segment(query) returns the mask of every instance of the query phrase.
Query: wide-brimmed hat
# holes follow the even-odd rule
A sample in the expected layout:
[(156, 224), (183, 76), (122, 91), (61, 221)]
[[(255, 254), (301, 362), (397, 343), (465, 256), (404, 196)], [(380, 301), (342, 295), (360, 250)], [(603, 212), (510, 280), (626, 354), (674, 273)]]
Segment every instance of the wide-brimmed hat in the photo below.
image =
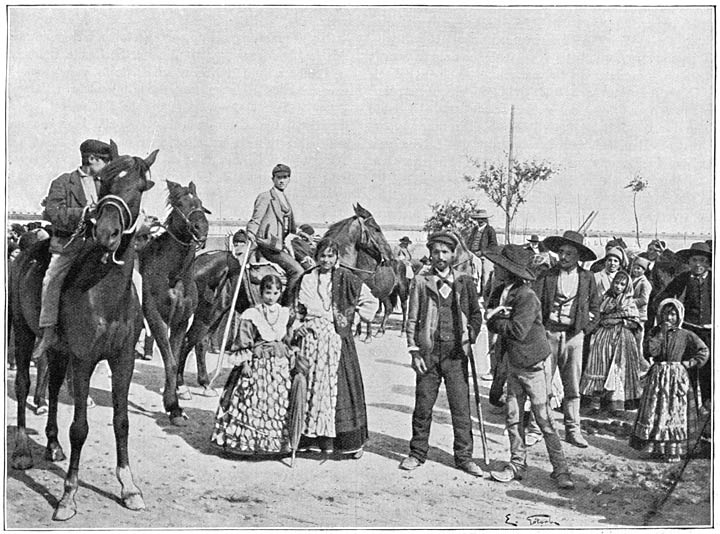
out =
[(557, 253), (562, 245), (570, 245), (578, 249), (580, 262), (596, 260), (597, 258), (596, 254), (589, 248), (583, 244), (584, 239), (583, 235), (577, 232), (568, 229), (562, 236), (549, 236), (543, 240), (543, 244), (550, 250)]
[(697, 242), (692, 244), (690, 248), (681, 250), (676, 253), (684, 262), (689, 262), (690, 257), (698, 255), (699, 256), (704, 256), (708, 258), (708, 260), (712, 261), (712, 251), (710, 247), (707, 243), (703, 242)]
[(501, 248), (495, 248), (488, 250), (484, 253), (485, 257), (495, 264), (526, 280), (535, 280), (535, 275), (528, 267), (534, 256), (533, 252), (520, 245), (507, 244)]
[(400, 243), (404, 243), (411, 244), (412, 242), (408, 236), (403, 236), (399, 241)]
[(536, 234), (532, 234), (530, 239), (526, 240), (529, 242), (534, 243), (540, 243), (540, 240), (538, 235)]
[(457, 237), (453, 234), (449, 232), (443, 231), (439, 231), (429, 235), (426, 244), (427, 248), (431, 251), (432, 249), (432, 245), (437, 242), (447, 245), (453, 252), (459, 244)]
[(480, 209), (469, 214), (470, 218), (475, 219), (485, 219), (490, 218), (493, 216), (489, 214), (488, 214), (487, 210), (483, 209)]

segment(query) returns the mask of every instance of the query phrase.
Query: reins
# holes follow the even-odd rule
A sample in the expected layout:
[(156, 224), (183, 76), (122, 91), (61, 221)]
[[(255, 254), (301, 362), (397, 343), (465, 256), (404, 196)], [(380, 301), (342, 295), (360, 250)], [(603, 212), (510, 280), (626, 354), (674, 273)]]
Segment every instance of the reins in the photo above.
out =
[[(133, 218), (132, 212), (124, 199), (116, 195), (109, 194), (104, 196), (98, 201), (96, 209), (98, 218), (106, 206), (112, 207), (118, 210), (120, 217), (121, 226), (123, 235), (128, 235), (134, 233), (137, 229), (140, 219), (139, 213), (135, 219), (129, 227), (128, 225)], [(117, 247), (112, 254), (112, 262), (118, 265), (124, 265), (124, 261), (116, 259)], [(95, 225), (93, 224), (92, 228), (93, 238), (95, 238)]]
[(194, 243), (197, 248), (202, 248), (203, 243), (195, 234), (192, 230), (192, 224), (189, 218), (193, 213), (197, 212), (204, 213), (204, 211), (200, 208), (192, 208), (187, 215), (174, 205), (172, 211), (180, 215), (180, 216), (190, 230), (191, 240), (187, 242), (185, 242), (178, 238), (171, 230), (167, 224), (162, 225), (170, 236), (177, 242), (185, 247), (189, 247)]

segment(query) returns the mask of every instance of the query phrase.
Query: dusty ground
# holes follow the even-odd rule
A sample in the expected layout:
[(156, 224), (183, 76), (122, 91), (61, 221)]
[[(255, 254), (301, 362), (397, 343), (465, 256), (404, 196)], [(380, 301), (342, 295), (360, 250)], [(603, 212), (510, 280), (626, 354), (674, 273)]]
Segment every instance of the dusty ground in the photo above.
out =
[[(81, 462), (81, 487), (77, 495), (78, 515), (67, 523), (54, 523), (50, 516), (61, 494), (67, 460), (55, 465), (43, 459), (45, 418), (29, 413), (28, 422), (34, 444), (35, 467), (25, 472), (6, 470), (5, 521), (6, 528), (60, 528), (301, 527), (478, 527), (493, 528), (545, 526), (603, 528), (642, 526), (648, 519), (651, 526), (711, 525), (710, 460), (693, 460), (672, 496), (656, 514), (651, 513), (680, 466), (640, 460), (624, 439), (602, 432), (589, 436), (590, 448), (583, 450), (567, 446), (566, 451), (577, 487), (574, 492), (559, 492), (549, 478), (550, 466), (542, 442), (530, 449), (528, 475), (523, 481), (502, 485), (486, 477), (475, 479), (454, 468), (452, 453), (452, 430), (447, 402), (443, 392), (436, 403), (428, 463), (414, 472), (400, 471), (397, 464), (407, 452), (414, 397), (414, 378), (403, 341), (395, 329), (368, 344), (358, 343), (367, 396), (370, 436), (364, 457), (358, 461), (302, 456), (291, 470), (288, 459), (246, 461), (220, 456), (208, 443), (217, 399), (197, 396), (183, 404), (191, 420), (185, 429), (170, 426), (161, 403), (162, 367), (158, 354), (151, 362), (138, 361), (130, 393), (131, 461), (137, 483), (145, 495), (146, 511), (131, 512), (119, 503), (119, 486), (114, 473), (115, 458), (107, 368), (99, 367), (92, 381), (92, 394), (98, 406), (89, 411), (90, 431)], [(503, 435), (503, 415), (489, 411), (486, 382), (483, 386), (485, 416), (492, 468), (509, 457), (507, 437)], [(9, 462), (15, 435), (16, 411), (12, 382), (15, 373), (7, 373), (6, 392), (7, 457)], [(59, 413), (62, 445), (69, 457), (68, 429), (73, 412), (67, 395), (63, 391)], [(476, 432), (475, 456), (482, 465), (482, 449)], [(218, 355), (209, 355), (209, 364), (213, 369)], [(191, 365), (188, 383), (192, 383), (195, 365)], [(558, 428), (562, 428), (560, 414), (555, 413)], [(486, 362), (478, 362), (482, 373)]]

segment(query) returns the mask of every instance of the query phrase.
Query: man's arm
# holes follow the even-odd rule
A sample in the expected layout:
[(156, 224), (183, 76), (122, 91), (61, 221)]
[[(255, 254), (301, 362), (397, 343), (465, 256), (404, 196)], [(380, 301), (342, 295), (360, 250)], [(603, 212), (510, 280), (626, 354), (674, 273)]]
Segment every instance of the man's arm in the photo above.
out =
[(419, 350), (415, 342), (415, 334), (417, 326), (420, 303), (419, 285), (417, 277), (412, 280), (409, 290), (408, 311), (406, 330), (406, 337), (408, 348), (408, 350)]
[(58, 229), (69, 231), (74, 231), (82, 218), (84, 207), (69, 207), (67, 204), (67, 191), (69, 184), (69, 175), (62, 175), (51, 183), (45, 206), (45, 213), (49, 221)]
[(252, 240), (256, 240), (256, 235), (261, 221), (268, 209), (269, 208), (270, 198), (269, 194), (261, 193), (255, 200), (253, 212), (251, 219), (248, 221), (246, 231), (248, 235)]
[(466, 284), (468, 292), (469, 305), (468, 324), (470, 328), (469, 334), (471, 343), (475, 343), (476, 339), (480, 332), (482, 325), (482, 311), (479, 304), (479, 300), (475, 284), (472, 278), (468, 277)]
[(497, 247), (498, 244), (495, 230), (492, 226), (488, 225), (488, 248), (495, 247)]
[(523, 292), (518, 294), (512, 303), (512, 308), (509, 318), (504, 318), (499, 314), (492, 317), (488, 322), (488, 329), (500, 335), (505, 336), (518, 341), (523, 341), (527, 336), (534, 323), (536, 315), (539, 313), (539, 301), (529, 292)]

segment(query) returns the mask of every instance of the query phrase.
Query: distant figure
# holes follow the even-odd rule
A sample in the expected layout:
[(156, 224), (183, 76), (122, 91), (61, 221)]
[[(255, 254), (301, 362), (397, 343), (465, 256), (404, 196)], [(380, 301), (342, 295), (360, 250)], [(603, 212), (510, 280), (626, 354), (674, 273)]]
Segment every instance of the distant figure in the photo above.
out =
[(315, 243), (314, 239), (315, 231), (311, 225), (307, 224), (303, 224), (298, 227), (298, 235), (291, 242), (295, 258), (305, 270), (309, 270), (315, 266), (314, 256), (315, 250)]
[(546, 252), (546, 248), (542, 245), (538, 235), (536, 234), (532, 234), (530, 240), (529, 238), (528, 243), (525, 247), (530, 250), (536, 255)]
[(287, 278), (287, 287), (281, 301), (282, 306), (290, 305), (294, 296), (296, 286), (304, 270), (300, 264), (291, 254), (289, 248), (286, 244), (286, 239), (296, 232), (296, 228), (293, 210), (285, 194), (285, 190), (289, 182), (291, 174), (290, 168), (283, 164), (277, 164), (272, 171), (273, 188), (266, 192), (261, 193), (256, 199), (252, 216), (247, 225), (247, 233), (252, 246), (256, 245), (259, 253), (267, 260), (277, 264), (285, 271)]
[(638, 309), (640, 321), (643, 327), (636, 332), (641, 355), (643, 354), (643, 345), (645, 328), (648, 318), (648, 307), (651, 297), (652, 287), (645, 274), (649, 267), (649, 260), (638, 256), (633, 261), (630, 272), (633, 286), (633, 296), (635, 304)]
[(495, 229), (490, 225), (488, 221), (491, 216), (483, 209), (471, 214), (470, 217), (475, 221), (475, 225), (470, 234), (466, 242), (467, 248), (481, 260), (482, 267), (481, 280), (481, 285), (479, 289), (480, 294), (483, 294), (492, 270), (492, 263), (484, 258), (484, 253), (488, 250), (492, 249), (498, 245)]
[(407, 279), (412, 279), (414, 276), (414, 272), (412, 266), (412, 253), (409, 249), (409, 245), (413, 243), (408, 236), (403, 236), (399, 241), (399, 245), (394, 249), (395, 259), (399, 261), (405, 265), (405, 273)]

